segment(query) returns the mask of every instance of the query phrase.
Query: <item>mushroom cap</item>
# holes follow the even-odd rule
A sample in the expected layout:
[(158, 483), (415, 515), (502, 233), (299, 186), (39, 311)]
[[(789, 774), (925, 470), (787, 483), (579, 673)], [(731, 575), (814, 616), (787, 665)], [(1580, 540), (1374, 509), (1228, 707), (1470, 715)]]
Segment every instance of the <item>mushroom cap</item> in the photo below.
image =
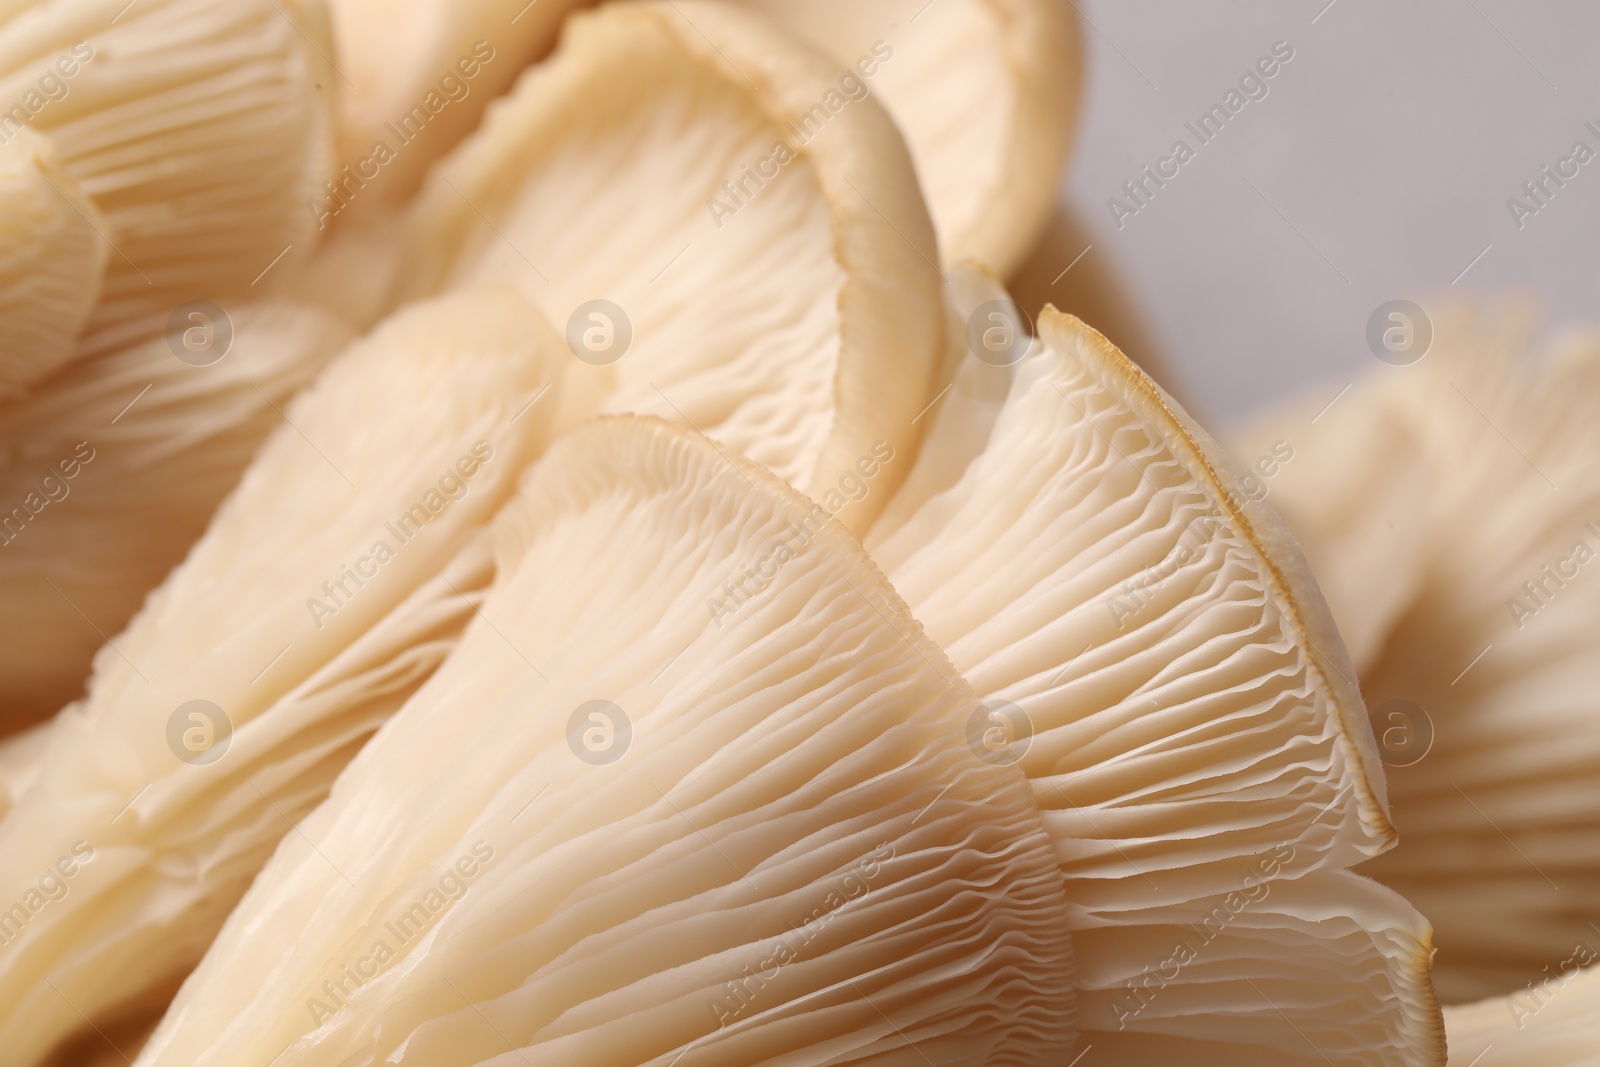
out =
[(745, 0), (823, 49), (881, 100), (903, 133), (914, 160), (947, 265), (969, 260), (982, 264), (1004, 278), (1012, 273), (1037, 241), (1053, 207), (1075, 124), (1082, 66), (1078, 29), (1071, 5), (1060, 0), (948, 0), (931, 6), (924, 0), (894, 0), (869, 4), (840, 0), (817, 0), (801, 5), (788, 0)]
[[(1523, 989), (1506, 997), (1492, 997), (1475, 1003), (1446, 1008), (1444, 1013), (1451, 1050), (1450, 1067), (1593, 1067), (1600, 1055), (1600, 967), (1593, 966), (1600, 940), (1593, 932), (1562, 960), (1549, 965)], [(1586, 959), (1591, 965), (1579, 966)]]
[(0, 823), (0, 899), (17, 900), (78, 840), (94, 853), (71, 878), (69, 894), (31, 917), (0, 953), (0, 1041), (12, 1063), (29, 1064), (85, 1023), (121, 1011), (190, 969), (282, 835), (325, 795), (334, 778), (374, 729), (427, 677), (459, 636), (492, 572), (484, 525), (509, 495), (521, 468), (544, 445), (556, 398), (540, 396), (560, 369), (556, 338), (514, 292), (453, 295), (408, 309), (335, 360), (293, 403), (189, 556), (152, 595), (129, 627), (98, 654), (86, 699), (56, 718), (34, 781)]
[(287, 246), (313, 243), (317, 224), (306, 206), (329, 176), (332, 132), (331, 45), (321, 0), (139, 0), (83, 0), (73, 3), (9, 0), (0, 7), (0, 100), (20, 103), (0, 117), (50, 134), (64, 171), (99, 211), (111, 248), (94, 324), (112, 324), (150, 313), (166, 314), (189, 299), (242, 296)]
[[(340, 68), (349, 81), (341, 80), (338, 101), (337, 165), (349, 165), (362, 180), (350, 188), (351, 218), (395, 207), (416, 192), (429, 166), (475, 128), (489, 102), (507, 90), (526, 65), (550, 51), (565, 15), (588, 0), (415, 0), (327, 0)], [(337, 200), (326, 205), (344, 218)]]
[(0, 332), (7, 338), (0, 362), (0, 402), (19, 395), (73, 357), (75, 342), (97, 300), (109, 248), (101, 235), (105, 223), (77, 185), (62, 170), (57, 152), (47, 137), (22, 127), (0, 149)]
[[(1247, 451), (1275, 437), (1294, 441), (1295, 457), (1270, 484), (1272, 496), (1326, 579), (1343, 587), (1335, 599), (1369, 637), (1360, 679), (1378, 722), (1431, 738), (1431, 747), (1391, 768), (1388, 777), (1402, 844), (1365, 871), (1405, 895), (1432, 920), (1439, 947), (1435, 981), (1446, 1004), (1520, 991), (1594, 933), (1587, 925), (1600, 898), (1600, 731), (1594, 727), (1600, 667), (1592, 638), (1600, 624), (1600, 484), (1592, 463), (1600, 445), (1600, 339), (1577, 337), (1537, 360), (1530, 316), (1516, 306), (1469, 308), (1429, 306), (1434, 341), (1425, 358), (1408, 366), (1382, 367), (1356, 384), (1313, 428), (1290, 413), (1269, 414), (1234, 447)], [(1382, 575), (1399, 593), (1377, 601), (1362, 598), (1374, 581), (1362, 575)]]
[[(818, 507), (763, 470), (661, 420), (627, 417), (595, 421), (555, 444), (495, 523), (497, 578), (480, 616), (449, 660), (353, 762), (320, 809), (281, 847), (182, 991), (139, 1064), (217, 1065), (281, 1051), (279, 1064), (417, 1062), (666, 1063), (689, 1053), (707, 1063), (1055, 1063), (1074, 1040), (1066, 899), (1041, 823), (1020, 773), (985, 761), (968, 741), (977, 702), (855, 542)], [(706, 597), (734, 577), (751, 595), (715, 619)], [(363, 976), (334, 1002), (325, 999), (349, 966)]]
[(871, 98), (849, 102), (822, 122), (810, 109), (839, 92), (836, 66), (755, 13), (735, 5), (686, 0), (614, 4), (569, 18), (559, 49), (490, 110), (483, 126), (437, 167), (409, 211), (413, 237), (400, 290), (409, 295), (488, 281), (514, 281), (567, 335), (573, 350), (564, 427), (598, 412), (653, 414), (682, 422), (768, 467), (820, 500), (834, 490), (841, 522), (862, 532), (901, 477), (901, 465), (886, 466), (868, 495), (846, 506), (836, 490), (879, 441), (909, 455), (942, 343), (936, 245), (909, 157), (888, 115)]
[(27, 396), (0, 404), (0, 520), (0, 542), (0, 670), (7, 682), (0, 735), (42, 718), (81, 695), (94, 653), (132, 618), (146, 596), (184, 556), (271, 430), (282, 422), (281, 406), (320, 371), (351, 337), (348, 329), (331, 315), (301, 304), (274, 298), (225, 307), (194, 307), (167, 338), (168, 314), (135, 321), (137, 342), (122, 341), (123, 331), (103, 330), (80, 343), (75, 361), (34, 387)]
[(1428, 977), (1428, 924), (1398, 896), (1342, 870), (1392, 845), (1381, 767), (1352, 670), (1310, 573), (1275, 514), (1246, 495), (1240, 476), (1207, 435), (1101, 335), (1047, 306), (1031, 346), (1013, 306), (969, 277), (957, 288), (958, 318), (976, 323), (973, 338), (998, 321), (1024, 336), (1007, 359), (980, 360), (976, 344), (955, 371), (915, 467), (866, 546), (983, 702), (1013, 723), (1009, 751), (1030, 780), (1066, 879), (1079, 958), (1082, 1040), (1122, 1062), (1238, 1063), (1262, 1055), (1320, 1063), (1318, 1048), (1362, 1062), (1424, 1064), (1443, 1060), (1442, 1032)]
[(49, 723), (41, 723), (0, 740), (0, 819), (14, 805), (16, 801), (32, 784), (40, 767), (40, 759), (48, 743)]

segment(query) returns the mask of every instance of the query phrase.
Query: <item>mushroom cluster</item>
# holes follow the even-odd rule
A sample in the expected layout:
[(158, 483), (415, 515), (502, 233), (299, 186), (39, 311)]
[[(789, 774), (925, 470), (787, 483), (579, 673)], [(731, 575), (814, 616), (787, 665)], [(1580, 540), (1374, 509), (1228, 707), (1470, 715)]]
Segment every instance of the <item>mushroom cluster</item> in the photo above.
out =
[(1321, 579), (1367, 695), (1385, 763), (1401, 845), (1363, 869), (1414, 902), (1437, 931), (1436, 986), (1445, 1003), (1452, 1065), (1574, 1067), (1600, 1056), (1600, 759), (1600, 662), (1594, 639), (1600, 624), (1600, 483), (1593, 460), (1600, 446), (1600, 336), (1573, 331), (1540, 353), (1529, 308), (1508, 304), (1483, 308), (1442, 305), (1429, 314), (1427, 358), (1361, 379), (1326, 417), (1314, 419), (1327, 397), (1310, 397), (1262, 417), (1233, 441), (1235, 455), (1258, 455), (1275, 441), (1292, 440), (1296, 458), (1271, 480), (1270, 498), (1294, 530)]
[[(1440, 785), (1459, 784), (1505, 824), (1509, 844), (1583, 885), (1590, 750), (1570, 737), (1585, 662), (1576, 646), (1528, 645), (1457, 692), (1469, 722), (1417, 777), (1395, 774), (1362, 697), (1383, 690), (1444, 708), (1422, 680), (1478, 637), (1479, 608), (1451, 576), (1494, 538), (1489, 522), (1442, 554), (1431, 539), (1472, 503), (1453, 499), (1405, 533), (1404, 583), (1374, 578), (1364, 488), (1338, 497), (1305, 461), (1279, 497), (1332, 596), (1331, 612), (1293, 535), (1220, 446), (1102, 334), (1050, 306), (1027, 316), (1003, 288), (1043, 232), (1067, 154), (1078, 92), (1078, 27), (1063, 0), (918, 0), (798, 5), (757, 0), (328, 0), (8, 0), (0, 9), (0, 749), (0, 1048), (16, 1067), (347, 1067), (374, 1065), (1442, 1065), (1447, 1057), (1429, 917), (1449, 935), (1439, 985), (1452, 1001), (1510, 991), (1506, 978), (1559, 944), (1564, 913), (1515, 866), (1451, 868), (1465, 834)], [(1574, 976), (1535, 1045), (1489, 1036), (1513, 1062), (1578, 1063), (1593, 981)], [(1461, 445), (1374, 386), (1414, 466), (1384, 472), (1398, 499)], [(1497, 1026), (1492, 1004), (1450, 1019), (1473, 1042)], [(1550, 557), (1543, 542), (1493, 559), (1511, 570)], [(1514, 748), (1504, 708), (1543, 715)]]

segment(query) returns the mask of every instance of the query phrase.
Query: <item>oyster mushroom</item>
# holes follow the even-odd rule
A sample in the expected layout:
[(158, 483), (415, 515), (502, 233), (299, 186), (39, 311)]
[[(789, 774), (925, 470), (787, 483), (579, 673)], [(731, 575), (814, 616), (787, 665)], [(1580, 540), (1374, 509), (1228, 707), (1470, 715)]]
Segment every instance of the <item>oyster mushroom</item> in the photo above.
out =
[[(1438, 935), (1437, 985), (1447, 1004), (1536, 989), (1581, 944), (1600, 949), (1600, 936), (1590, 925), (1600, 904), (1600, 869), (1592, 849), (1600, 806), (1600, 729), (1594, 724), (1600, 669), (1593, 638), (1600, 620), (1600, 481), (1592, 466), (1600, 441), (1600, 338), (1578, 336), (1536, 361), (1529, 318), (1514, 309), (1430, 308), (1433, 341), (1424, 359), (1407, 366), (1385, 367), (1359, 381), (1312, 427), (1308, 417), (1331, 396), (1267, 415), (1235, 445), (1236, 454), (1253, 454), (1271, 439), (1292, 440), (1296, 458), (1265, 485), (1356, 629), (1369, 635), (1360, 678), (1375, 718), (1391, 737), (1389, 787), (1403, 844), (1365, 869), (1402, 893), (1431, 918)], [(1383, 582), (1392, 587), (1385, 597), (1364, 601), (1362, 592)]]
[(343, 77), (338, 104), (337, 164), (332, 189), (316, 198), (319, 228), (348, 217), (370, 216), (395, 207), (415, 192), (429, 166), (477, 126), (487, 105), (509, 87), (527, 64), (550, 51), (565, 15), (588, 0), (370, 0), (329, 0), (331, 23)]
[(1204, 432), (1097, 332), (1047, 306), (1035, 340), (1004, 295), (967, 275), (957, 283), (955, 335), (964, 321), (973, 340), (941, 402), (912, 475), (865, 542), (918, 619), (970, 683), (994, 722), (995, 754), (1025, 771), (1055, 846), (1072, 911), (1082, 1039), (1107, 1063), (1442, 1063), (1443, 1033), (1429, 978), (1429, 926), (1400, 896), (1346, 870), (1393, 845), (1382, 770), (1350, 664), (1305, 562), (1273, 512), (1247, 498), (1240, 476)]
[[(557, 341), (515, 293), (460, 294), (409, 309), (345, 352), (295, 402), (198, 543), (124, 632), (101, 649), (86, 698), (54, 720), (32, 783), (0, 822), (0, 900), (22, 903), (0, 915), (0, 1041), (10, 1064), (31, 1065), (86, 1022), (141, 1014), (193, 965), (278, 839), (324, 796), (333, 778), (376, 727), (432, 670), (458, 637), (490, 572), (481, 528), (512, 490), (517, 472), (545, 441), (555, 397), (540, 397), (559, 368)], [(55, 870), (69, 890), (57, 899), (33, 899), (41, 878)]]
[(6, 349), (0, 360), (0, 401), (19, 395), (70, 358), (75, 342), (98, 298), (108, 248), (101, 234), (105, 224), (94, 207), (61, 168), (57, 154), (48, 138), (22, 127), (0, 149), (0, 257), (0, 329), (6, 337)]
[(850, 91), (877, 93), (901, 129), (915, 161), (946, 264), (974, 260), (1003, 277), (1012, 274), (1032, 248), (1050, 216), (1074, 126), (1082, 65), (1077, 27), (1070, 3), (1058, 0), (896, 0), (869, 4), (840, 0), (796, 4), (789, 0), (745, 0), (829, 53), (851, 76)]
[(1600, 967), (1588, 966), (1578, 970), (1574, 966), (1577, 959), (1594, 959), (1593, 949), (1546, 968), (1540, 979), (1512, 996), (1490, 998), (1473, 1004), (1447, 1008), (1445, 1016), (1451, 1049), (1449, 1067), (1593, 1067), (1600, 1051)]
[[(116, 343), (114, 330), (86, 339), (76, 361), (35, 387), (28, 396), (0, 405), (0, 673), (7, 680), (0, 735), (39, 720), (80, 695), (94, 653), (134, 615), (145, 597), (182, 558), (269, 432), (283, 422), (282, 408), (349, 340), (349, 330), (330, 315), (297, 303), (272, 299), (224, 309), (197, 307), (179, 333), (131, 345)], [(165, 323), (164, 314), (148, 326), (158, 332)]]
[(328, 176), (331, 147), (331, 48), (321, 3), (266, 0), (88, 0), (73, 3), (9, 0), (0, 11), (0, 141), (24, 125), (50, 136), (65, 172), (99, 212), (111, 249), (93, 325), (115, 324), (150, 313), (167, 314), (188, 299), (239, 297), (289, 247), (313, 240), (313, 218), (304, 205)]
[[(559, 49), (490, 110), (483, 127), (438, 165), (410, 210), (411, 239), (399, 288), (407, 296), (490, 282), (514, 282), (566, 333), (574, 352), (563, 427), (597, 412), (653, 414), (682, 422), (755, 460), (824, 502), (859, 480), (858, 466), (882, 441), (886, 451), (910, 453), (942, 343), (937, 251), (909, 158), (889, 118), (871, 98), (851, 102), (841, 95), (836, 67), (742, 6), (686, 0), (612, 5), (570, 17)], [(886, 466), (860, 502), (834, 509), (850, 529), (863, 531), (901, 476), (903, 463)], [(820, 127), (804, 125), (813, 106), (837, 98), (841, 104)]]
[[(862, 1062), (1057, 1063), (1073, 1037), (1071, 954), (1060, 876), (1021, 774), (983, 761), (965, 738), (976, 701), (933, 643), (895, 620), (905, 608), (853, 539), (815, 505), (765, 471), (659, 420), (620, 418), (594, 423), (558, 441), (495, 523), (496, 579), (481, 614), (451, 658), (354, 760), (327, 801), (272, 858), (145, 1049), (138, 1065), (540, 1062), (544, 1064)], [(709, 590), (756, 559), (781, 559), (763, 592), (719, 626), (704, 607)]]

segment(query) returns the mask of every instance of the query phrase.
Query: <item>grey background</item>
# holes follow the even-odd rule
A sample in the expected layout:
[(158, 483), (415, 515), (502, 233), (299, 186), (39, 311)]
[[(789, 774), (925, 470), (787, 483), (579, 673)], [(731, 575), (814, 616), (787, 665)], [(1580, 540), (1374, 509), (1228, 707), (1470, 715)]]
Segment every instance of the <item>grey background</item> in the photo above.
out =
[[(1427, 305), (1444, 294), (1479, 299), (1515, 292), (1537, 296), (1550, 331), (1577, 320), (1600, 321), (1600, 157), (1587, 164), (1519, 231), (1505, 202), (1582, 138), (1600, 153), (1600, 138), (1584, 128), (1586, 119), (1600, 128), (1600, 3), (1498, 0), (1277, 0), (1077, 0), (1087, 70), (1076, 143), (1053, 230), (1012, 285), (1029, 306), (1050, 299), (1102, 328), (1202, 418), (1221, 429), (1274, 398), (1377, 365), (1364, 340), (1367, 319), (1379, 304), (1401, 296)], [(1105, 203), (1143, 166), (1166, 154), (1185, 130), (1279, 39), (1293, 45), (1294, 57), (1270, 80), (1267, 97), (1251, 102), (1119, 231)], [(1059, 273), (1086, 246), (1093, 246), (1065, 276)]]

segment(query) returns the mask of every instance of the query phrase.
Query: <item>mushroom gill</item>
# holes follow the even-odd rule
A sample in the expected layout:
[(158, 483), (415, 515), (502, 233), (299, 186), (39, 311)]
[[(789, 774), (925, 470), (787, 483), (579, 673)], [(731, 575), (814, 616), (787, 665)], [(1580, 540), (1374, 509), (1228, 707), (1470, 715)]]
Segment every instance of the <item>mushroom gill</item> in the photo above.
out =
[(1537, 359), (1531, 320), (1513, 305), (1480, 309), (1431, 308), (1432, 346), (1418, 363), (1376, 369), (1312, 426), (1308, 416), (1327, 396), (1266, 415), (1234, 447), (1250, 455), (1274, 438), (1292, 442), (1296, 458), (1266, 485), (1331, 592), (1341, 625), (1365, 635), (1360, 680), (1379, 726), (1389, 733), (1390, 793), (1402, 844), (1365, 870), (1407, 896), (1434, 922), (1439, 950), (1436, 982), (1446, 1004), (1534, 989), (1581, 945), (1600, 946), (1593, 924), (1600, 915), (1600, 731), (1595, 722), (1600, 669), (1593, 642), (1600, 620), (1600, 485), (1593, 463), (1600, 438), (1600, 338), (1577, 334)]
[(1380, 763), (1348, 659), (1304, 561), (1274, 514), (1246, 497), (1238, 474), (1209, 437), (1104, 338), (1073, 318), (1046, 307), (1037, 340), (1004, 294), (964, 276), (955, 287), (953, 334), (969, 338), (911, 476), (867, 541), (868, 549), (992, 714), (996, 758), (1016, 762), (1027, 775), (1058, 854), (1072, 912), (1083, 1041), (1108, 1063), (1441, 1063), (1443, 1030), (1429, 980), (1430, 928), (1401, 897), (1346, 870), (1393, 845)]
[[(763, 470), (660, 420), (625, 417), (590, 423), (555, 444), (495, 524), (496, 578), (480, 614), (451, 658), (354, 760), (325, 804), (274, 855), (143, 1052), (138, 1067), (411, 1063), (670, 1064), (882, 1063), (1056, 1064), (1073, 1041), (1072, 963), (1061, 882), (1039, 814), (1017, 769), (991, 764), (967, 738), (978, 703), (852, 538), (818, 506)], [(770, 562), (768, 585), (730, 617), (715, 618), (705, 604), (725, 576)]]
[[(564, 429), (597, 412), (654, 414), (687, 425), (764, 465), (821, 500), (882, 440), (896, 452), (912, 449), (942, 342), (937, 248), (911, 163), (893, 123), (874, 100), (842, 97), (836, 67), (764, 18), (735, 4), (683, 0), (616, 4), (570, 17), (559, 48), (489, 112), (483, 127), (438, 165), (409, 211), (411, 238), (400, 292), (414, 294), (488, 283), (515, 283), (561, 329), (573, 350)], [(877, 492), (839, 517), (854, 531), (863, 531), (902, 473), (899, 463), (884, 470)], [(836, 97), (842, 105), (819, 120), (810, 109)]]

